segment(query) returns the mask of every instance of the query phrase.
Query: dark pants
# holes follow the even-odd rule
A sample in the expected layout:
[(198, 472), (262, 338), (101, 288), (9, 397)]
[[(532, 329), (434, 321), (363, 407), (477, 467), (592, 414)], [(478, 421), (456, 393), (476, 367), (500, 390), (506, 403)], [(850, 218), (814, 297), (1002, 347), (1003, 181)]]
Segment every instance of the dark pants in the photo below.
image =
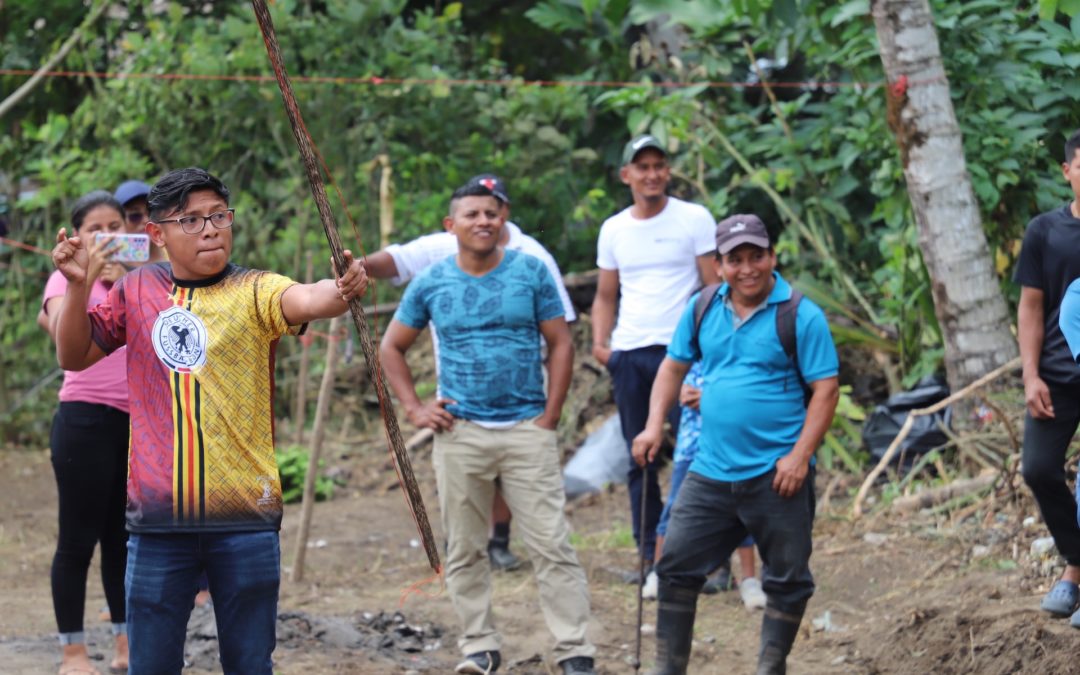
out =
[[(620, 419), (622, 433), (627, 443), (628, 452), (634, 438), (644, 429), (648, 416), (652, 386), (661, 363), (666, 355), (666, 346), (659, 345), (624, 351), (613, 351), (607, 365), (613, 381), (613, 391)], [(628, 481), (633, 534), (642, 556), (649, 560), (653, 559), (656, 542), (656, 530), (663, 506), (655, 462), (648, 466), (647, 481), (642, 480), (643, 470), (631, 459)], [(673, 430), (677, 433), (679, 414), (679, 406), (674, 406), (668, 417)], [(645, 514), (641, 513), (642, 489), (646, 491)]]
[(808, 563), (812, 550), (812, 530), (815, 511), (814, 472), (811, 468), (802, 488), (791, 498), (781, 497), (772, 487), (775, 470), (751, 479), (735, 482), (714, 481), (691, 471), (683, 482), (668, 525), (663, 554), (656, 567), (660, 583), (698, 593), (718, 560), (727, 560), (748, 534), (754, 538), (763, 562), (763, 589), (768, 599), (768, 606), (784, 613), (801, 615), (807, 599), (813, 594), (815, 587)]
[(1024, 480), (1032, 491), (1045, 521), (1059, 551), (1069, 565), (1080, 566), (1080, 527), (1077, 520), (1077, 500), (1067, 486), (1064, 466), (1067, 449), (1080, 423), (1080, 390), (1050, 387), (1050, 392), (1055, 415), (1053, 419), (1039, 420), (1026, 415), (1022, 457), (1022, 472)]
[(51, 458), (58, 489), (59, 534), (51, 571), (51, 585), (58, 630), (61, 634), (82, 632), (88, 572), (95, 546), (101, 542), (101, 576), (112, 622), (118, 624), (125, 623), (124, 578), (127, 536), (125, 526), (126, 480), (129, 427), (129, 414), (105, 405), (76, 402), (62, 402), (54, 418), (50, 438)]

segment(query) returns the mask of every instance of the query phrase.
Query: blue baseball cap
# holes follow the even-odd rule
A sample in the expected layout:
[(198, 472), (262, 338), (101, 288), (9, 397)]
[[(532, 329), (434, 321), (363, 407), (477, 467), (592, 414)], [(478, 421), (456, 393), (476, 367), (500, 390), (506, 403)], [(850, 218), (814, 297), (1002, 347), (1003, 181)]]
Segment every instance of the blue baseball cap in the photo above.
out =
[(136, 180), (130, 180), (121, 184), (116, 190), (114, 194), (115, 199), (122, 205), (126, 205), (131, 201), (140, 197), (147, 197), (151, 189), (150, 185), (144, 182)]

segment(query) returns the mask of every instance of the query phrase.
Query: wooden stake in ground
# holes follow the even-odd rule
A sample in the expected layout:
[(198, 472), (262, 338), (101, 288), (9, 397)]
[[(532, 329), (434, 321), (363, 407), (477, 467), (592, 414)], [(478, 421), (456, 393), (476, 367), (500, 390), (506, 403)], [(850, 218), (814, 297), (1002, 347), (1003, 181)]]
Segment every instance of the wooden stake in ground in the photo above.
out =
[(331, 320), (328, 332), (325, 366), (318, 395), (309, 460), (305, 477), (302, 501), (301, 516), (296, 543), (293, 568), (290, 577), (291, 582), (299, 582), (302, 578), (313, 507), (315, 500), (315, 486), (322, 447), (325, 436), (326, 419), (329, 407), (336, 367), (341, 318), (335, 317)]
[[(304, 339), (301, 343), (301, 356), (298, 377), (295, 392), (294, 410), (295, 440), (296, 445), (303, 445), (304, 439), (306, 403), (306, 391), (310, 360), (311, 339)], [(309, 250), (306, 254), (306, 270), (305, 283), (309, 284), (313, 283), (313, 261), (312, 254)]]
[[(411, 466), (409, 455), (405, 449), (395, 412), (385, 385), (380, 364), (360, 299), (354, 297), (349, 303), (349, 308), (379, 401), (388, 439), (402, 484), (405, 497), (413, 516), (431, 568), (437, 573), (442, 572), (438, 547), (431, 529), (425, 506)], [(305, 126), (285, 67), (270, 13), (264, 0), (252, 0), (252, 4), (279, 87), (283, 101), (327, 239), (331, 250), (334, 267), (340, 276), (346, 268), (343, 249), (337, 230), (335, 217), (330, 207), (311, 141)]]
[(381, 169), (380, 182), (380, 243), (382, 249), (390, 244), (394, 229), (393, 191), (392, 172), (389, 156), (381, 153), (377, 158), (377, 162)]
[(911, 430), (915, 416), (931, 415), (956, 401), (963, 399), (978, 389), (1001, 376), (1021, 366), (1021, 357), (1017, 357), (941, 401), (929, 407), (913, 410), (909, 412), (901, 429), (875, 467), (868, 475), (862, 484), (853, 504), (853, 518), (859, 518), (862, 514), (862, 504), (874, 482), (885, 469), (896, 454)]

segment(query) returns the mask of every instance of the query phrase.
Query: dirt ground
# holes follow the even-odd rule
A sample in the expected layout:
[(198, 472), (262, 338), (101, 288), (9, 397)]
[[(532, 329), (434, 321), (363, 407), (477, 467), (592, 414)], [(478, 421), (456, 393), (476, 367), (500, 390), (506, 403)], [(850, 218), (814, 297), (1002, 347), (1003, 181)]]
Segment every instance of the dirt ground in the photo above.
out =
[[(1027, 499), (1006, 508), (977, 509), (957, 523), (942, 515), (870, 518), (851, 524), (846, 501), (834, 496), (817, 521), (815, 554), (812, 563), (818, 585), (789, 664), (792, 675), (827, 673), (1080, 673), (1074, 651), (1080, 637), (1064, 620), (1051, 619), (1038, 611), (1038, 600), (1053, 578), (1055, 561), (1031, 558), (1030, 541), (1046, 535), (1043, 524), (1020, 524), (1033, 508)], [(345, 478), (332, 500), (316, 505), (304, 581), (288, 582), (300, 508), (287, 508), (282, 538), (284, 569), (275, 671), (279, 673), (449, 673), (459, 656), (455, 646), (458, 630), (450, 601), (437, 583), (422, 587), (425, 592), (406, 595), (407, 588), (431, 576), (412, 521), (382, 449), (372, 444), (351, 447), (331, 443), (327, 468)], [(48, 578), (55, 537), (55, 490), (47, 451), (0, 451), (0, 635), (0, 673), (51, 673), (59, 665)], [(616, 570), (632, 566), (626, 488), (617, 487), (568, 506), (576, 547), (588, 574), (593, 610), (590, 633), (598, 648), (597, 666), (602, 673), (631, 673), (636, 615), (636, 588), (619, 580)], [(753, 673), (760, 615), (745, 610), (734, 592), (700, 599), (691, 673)], [(495, 576), (495, 613), (505, 639), (506, 672), (553, 673), (556, 667), (545, 662), (550, 642), (538, 606), (534, 583), (528, 569)], [(203, 608), (193, 615), (188, 642), (189, 673), (217, 672), (212, 611)], [(91, 652), (104, 672), (111, 641), (96, 614), (104, 603), (95, 563), (88, 590), (87, 619)], [(429, 449), (416, 452), (414, 465), (436, 528), (438, 519)], [(645, 606), (644, 668), (652, 665), (655, 604)], [(820, 474), (818, 489), (823, 490), (830, 477)]]

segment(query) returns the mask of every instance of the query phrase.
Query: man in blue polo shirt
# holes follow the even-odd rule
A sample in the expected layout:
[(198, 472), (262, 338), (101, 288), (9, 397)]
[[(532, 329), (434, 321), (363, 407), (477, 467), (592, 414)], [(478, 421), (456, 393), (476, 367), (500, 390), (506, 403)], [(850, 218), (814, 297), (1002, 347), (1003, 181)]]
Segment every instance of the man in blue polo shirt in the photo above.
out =
[[(792, 299), (792, 287), (775, 271), (776, 257), (763, 222), (755, 215), (735, 215), (717, 225), (715, 269), (725, 280), (695, 330), (695, 296), (682, 316), (652, 389), (648, 422), (633, 444), (633, 457), (640, 464), (651, 460), (660, 448), (664, 416), (677, 398), (681, 381), (693, 362), (700, 359), (705, 372), (701, 398), (702, 430), (697, 453), (673, 508), (662, 555), (658, 564), (657, 675), (685, 674), (689, 661), (697, 597), (715, 561), (727, 559), (748, 533), (756, 540), (764, 563), (763, 588), (767, 597), (757, 675), (782, 675), (814, 584), (808, 565), (815, 505), (813, 485), (813, 454), (831, 423), (838, 399), (838, 358), (823, 311), (805, 298), (795, 308), (795, 359), (788, 357), (777, 333), (777, 311)], [(809, 402), (804, 397), (803, 382), (810, 391)]]

